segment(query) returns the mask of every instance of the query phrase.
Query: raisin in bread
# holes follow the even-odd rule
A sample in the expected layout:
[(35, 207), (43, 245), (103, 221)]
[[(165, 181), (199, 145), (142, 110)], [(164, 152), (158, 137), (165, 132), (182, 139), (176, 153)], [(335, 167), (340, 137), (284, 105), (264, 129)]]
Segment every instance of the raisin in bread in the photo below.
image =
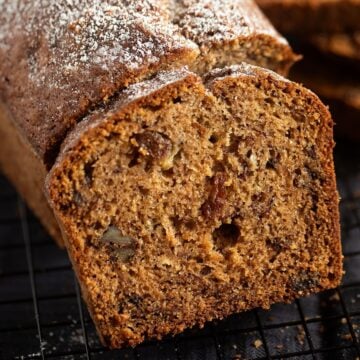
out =
[(245, 64), (212, 72), (203, 80), (187, 70), (163, 72), (152, 79), (131, 86), (120, 94), (119, 98), (86, 117), (67, 137), (57, 160), (47, 177), (46, 185), (49, 200), (63, 231), (69, 253), (81, 285), (82, 291), (100, 335), (105, 343), (112, 347), (138, 344), (145, 339), (160, 338), (229, 314), (257, 307), (268, 308), (273, 302), (289, 302), (297, 297), (333, 287), (339, 284), (342, 272), (338, 203), (332, 155), (333, 145), (331, 116), (326, 108), (312, 92), (269, 71)]

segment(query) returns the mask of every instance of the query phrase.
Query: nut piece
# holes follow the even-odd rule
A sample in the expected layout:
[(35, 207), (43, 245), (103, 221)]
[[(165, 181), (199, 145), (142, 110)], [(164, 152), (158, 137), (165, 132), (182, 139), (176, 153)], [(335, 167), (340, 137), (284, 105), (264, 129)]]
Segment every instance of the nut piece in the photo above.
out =
[(172, 149), (169, 154), (160, 161), (160, 164), (163, 170), (168, 170), (172, 168), (174, 164), (174, 160), (175, 156), (179, 153), (180, 149), (179, 147), (175, 145), (175, 146), (172, 147)]
[(122, 262), (126, 262), (130, 260), (135, 254), (136, 249), (137, 245), (137, 241), (131, 237), (123, 235), (121, 231), (115, 226), (110, 226), (101, 238), (101, 242), (107, 245), (109, 249), (113, 252), (113, 255), (117, 261), (118, 260)]

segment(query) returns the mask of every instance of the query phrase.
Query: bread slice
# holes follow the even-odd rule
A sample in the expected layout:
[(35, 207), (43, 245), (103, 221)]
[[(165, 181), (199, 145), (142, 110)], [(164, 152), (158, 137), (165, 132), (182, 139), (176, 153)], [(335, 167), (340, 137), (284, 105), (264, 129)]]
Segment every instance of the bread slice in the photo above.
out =
[(46, 187), (50, 202), (64, 233), (68, 250), (92, 316), (103, 341), (112, 348), (138, 344), (145, 339), (160, 338), (229, 314), (257, 307), (268, 308), (273, 302), (288, 302), (297, 297), (337, 286), (342, 276), (342, 260), (339, 236), (338, 196), (336, 188), (332, 154), (332, 122), (329, 112), (314, 94), (302, 87), (264, 69), (243, 64), (214, 72), (207, 76), (205, 83), (195, 74), (184, 70), (161, 73), (153, 79), (131, 86), (114, 102), (85, 118), (67, 138), (54, 166), (47, 177)]
[(360, 30), (360, 0), (256, 0), (257, 3), (279, 31), (289, 34), (302, 35), (313, 33), (327, 32), (331, 33), (338, 32), (351, 32)]

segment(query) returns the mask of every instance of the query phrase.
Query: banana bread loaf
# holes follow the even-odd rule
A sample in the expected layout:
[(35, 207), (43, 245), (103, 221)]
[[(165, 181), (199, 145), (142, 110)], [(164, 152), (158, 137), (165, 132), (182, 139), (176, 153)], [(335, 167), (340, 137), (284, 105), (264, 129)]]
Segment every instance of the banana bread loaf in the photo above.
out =
[(267, 308), (271, 303), (289, 301), (299, 296), (334, 287), (339, 284), (342, 272), (339, 232), (338, 203), (332, 156), (332, 120), (326, 108), (312, 92), (269, 71), (245, 64), (212, 72), (203, 80), (187, 70), (164, 71), (152, 79), (130, 86), (104, 108), (87, 116), (67, 137), (46, 182), (49, 199), (64, 233), (67, 247), (92, 316), (104, 342), (112, 347), (137, 344), (145, 339), (160, 338), (232, 313), (257, 307)]
[[(55, 236), (60, 237), (42, 190), (45, 179), (48, 199), (60, 226), (90, 312), (105, 343), (113, 347), (137, 344), (147, 338), (159, 338), (231, 313), (277, 302), (336, 286), (340, 280), (342, 270), (337, 196), (332, 157), (332, 120), (327, 110), (311, 92), (269, 71), (246, 64), (205, 74), (210, 68), (244, 60), (284, 72), (296, 58), (284, 40), (278, 36), (250, 1), (222, 1), (223, 18), (217, 1), (136, 1), (98, 2), (87, 0), (79, 4), (67, 1), (4, 1), (0, 2), (0, 84), (1, 108), (0, 134), (6, 139), (0, 142), (1, 166)], [(209, 13), (215, 17), (213, 22), (206, 18)], [(188, 65), (192, 72), (181, 66)]]
[[(174, 68), (186, 63), (195, 71), (203, 73), (214, 67), (245, 61), (261, 65), (284, 74), (298, 57), (294, 54), (284, 38), (279, 35), (260, 12), (252, 0), (231, 0), (221, 1), (221, 12), (218, 12), (220, 2), (215, 0), (205, 2), (160, 0), (130, 1), (102, 1), (86, 0), (79, 3), (63, 0), (39, 1), (23, 0), (17, 1), (5, 0), (0, 2), (0, 100), (3, 120), (0, 125), (3, 134), (13, 133), (19, 141), (13, 142), (7, 140), (0, 142), (0, 165), (51, 234), (61, 241), (55, 222), (39, 192), (36, 196), (28, 184), (42, 184), (47, 170), (52, 166), (64, 138), (74, 125), (95, 108), (103, 105), (117, 92), (134, 82), (152, 75), (161, 69)], [(20, 151), (26, 152), (28, 156), (18, 157)], [(9, 155), (16, 157), (17, 161), (9, 161)], [(28, 167), (29, 159), (37, 166)]]
[(330, 32), (351, 32), (360, 30), (360, 0), (255, 0), (279, 31), (289, 34), (303, 35), (311, 33)]

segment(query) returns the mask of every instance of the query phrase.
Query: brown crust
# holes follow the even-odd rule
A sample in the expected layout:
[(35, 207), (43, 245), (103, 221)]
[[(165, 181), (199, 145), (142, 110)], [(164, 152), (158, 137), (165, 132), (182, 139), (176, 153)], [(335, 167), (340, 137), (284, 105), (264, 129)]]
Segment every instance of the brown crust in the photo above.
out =
[[(64, 0), (44, 6), (36, 1), (25, 7), (25, 0), (16, 3), (6, 0), (0, 6), (0, 91), (2, 99), (7, 105), (19, 127), (47, 166), (51, 165), (67, 132), (90, 111), (105, 102), (119, 90), (160, 70), (169, 67), (173, 68), (196, 62), (203, 40), (198, 39), (200, 47), (178, 33), (178, 25), (173, 24), (157, 4), (163, 5), (163, 2), (147, 0), (147, 1), (122, 2), (115, 6), (111, 6), (105, 2), (99, 3), (89, 0), (84, 7), (80, 9)], [(275, 69), (284, 73), (297, 58), (292, 52), (285, 40), (279, 36), (267, 21), (259, 15), (258, 9), (251, 1), (247, 0), (248, 8), (237, 7), (235, 20), (243, 18), (243, 27), (231, 21), (225, 24), (209, 23), (209, 29), (216, 32), (221, 24), (218, 36), (207, 43), (208, 47), (225, 47), (238, 39), (249, 41), (259, 35), (260, 45), (262, 33), (268, 45), (274, 49), (270, 59)], [(226, 1), (225, 6), (232, 6), (233, 1)], [(93, 33), (102, 34), (94, 37)]]

